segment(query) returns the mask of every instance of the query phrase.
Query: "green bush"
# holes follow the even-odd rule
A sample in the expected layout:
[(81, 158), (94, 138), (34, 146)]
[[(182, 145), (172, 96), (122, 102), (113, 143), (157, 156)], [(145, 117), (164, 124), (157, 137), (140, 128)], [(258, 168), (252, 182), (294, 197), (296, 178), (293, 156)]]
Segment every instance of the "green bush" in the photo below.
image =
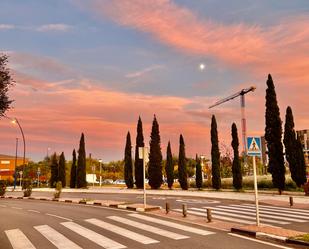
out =
[(0, 183), (0, 196), (4, 196), (6, 191), (6, 185), (5, 181), (1, 180)]
[(261, 189), (269, 189), (273, 188), (273, 184), (271, 180), (264, 179), (260, 179), (262, 180), (258, 181), (258, 188)]
[(60, 181), (59, 180), (56, 184), (56, 186), (54, 196), (55, 199), (60, 198), (60, 197), (62, 190), (62, 182)]
[(32, 185), (30, 181), (31, 180), (25, 180), (24, 179), (22, 188), (23, 190), (23, 196), (26, 197), (30, 197), (32, 193)]

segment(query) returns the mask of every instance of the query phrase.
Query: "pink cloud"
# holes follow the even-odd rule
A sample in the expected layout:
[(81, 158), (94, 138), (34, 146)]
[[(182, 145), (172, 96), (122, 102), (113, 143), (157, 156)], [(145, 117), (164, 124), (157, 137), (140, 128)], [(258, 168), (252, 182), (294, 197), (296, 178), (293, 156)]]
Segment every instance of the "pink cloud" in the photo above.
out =
[(147, 1), (139, 0), (125, 0), (121, 1), (113, 0), (91, 0), (86, 3), (81, 1), (78, 2), (82, 7), (87, 8), (96, 13), (99, 17), (108, 18), (121, 25), (148, 33), (161, 42), (182, 52), (200, 56), (209, 56), (214, 58), (223, 63), (233, 67), (241, 67), (241, 70), (248, 70), (253, 74), (267, 75), (270, 71), (279, 78), (290, 79), (295, 84), (305, 84), (309, 79), (308, 64), (309, 66), (309, 19), (307, 16), (287, 17), (276, 25), (266, 28), (256, 25), (248, 25), (243, 23), (235, 24), (225, 24), (207, 19), (203, 19), (190, 10), (170, 0), (151, 0)]

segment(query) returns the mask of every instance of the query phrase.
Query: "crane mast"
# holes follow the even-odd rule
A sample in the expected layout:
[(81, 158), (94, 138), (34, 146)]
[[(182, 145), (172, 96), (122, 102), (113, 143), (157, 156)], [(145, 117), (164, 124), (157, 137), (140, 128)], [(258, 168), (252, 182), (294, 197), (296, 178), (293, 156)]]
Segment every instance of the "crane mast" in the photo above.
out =
[(246, 127), (245, 108), (245, 94), (246, 94), (252, 91), (253, 92), (256, 88), (255, 86), (251, 86), (251, 87), (243, 89), (240, 91), (227, 97), (220, 100), (214, 103), (213, 105), (209, 106), (209, 109), (234, 99), (240, 96), (241, 112), (241, 117), (242, 137), (243, 149), (244, 155), (245, 165), (247, 165), (246, 156), (247, 152), (246, 135)]

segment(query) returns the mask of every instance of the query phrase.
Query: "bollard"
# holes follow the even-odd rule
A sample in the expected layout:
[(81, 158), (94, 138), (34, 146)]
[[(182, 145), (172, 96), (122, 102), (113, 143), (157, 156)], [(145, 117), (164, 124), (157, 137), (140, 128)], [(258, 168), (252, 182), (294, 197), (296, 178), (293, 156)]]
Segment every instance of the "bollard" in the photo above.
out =
[(212, 218), (211, 209), (207, 208), (207, 221), (210, 222), (212, 221)]
[(170, 210), (170, 205), (167, 201), (165, 207), (166, 205), (166, 214), (168, 214)]
[(290, 207), (294, 206), (293, 205), (293, 197), (291, 196), (289, 197)]
[(182, 205), (183, 216), (186, 217), (187, 215), (187, 205), (185, 204)]

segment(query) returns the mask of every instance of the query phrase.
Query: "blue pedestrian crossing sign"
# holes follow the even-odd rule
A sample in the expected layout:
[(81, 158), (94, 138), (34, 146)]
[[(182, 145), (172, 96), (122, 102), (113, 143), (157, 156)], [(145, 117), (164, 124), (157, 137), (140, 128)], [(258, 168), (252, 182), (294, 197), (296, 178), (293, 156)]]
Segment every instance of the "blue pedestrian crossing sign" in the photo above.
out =
[(247, 137), (247, 147), (248, 145), (247, 154), (249, 156), (261, 156), (261, 138), (259, 137)]

